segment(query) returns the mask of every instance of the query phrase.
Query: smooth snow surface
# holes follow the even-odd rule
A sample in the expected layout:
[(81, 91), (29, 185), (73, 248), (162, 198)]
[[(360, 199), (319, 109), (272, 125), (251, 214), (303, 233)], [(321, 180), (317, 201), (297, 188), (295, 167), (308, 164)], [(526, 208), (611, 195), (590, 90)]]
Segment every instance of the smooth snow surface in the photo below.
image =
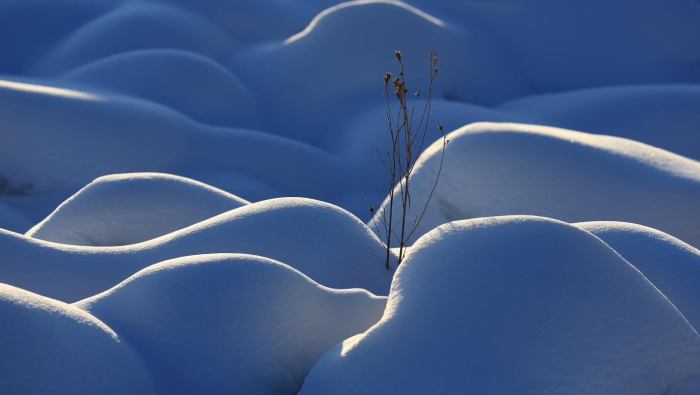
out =
[[(167, 49), (159, 50), (154, 49), (121, 53), (101, 59), (78, 68), (61, 77), (60, 81), (67, 81), (86, 86), (95, 86), (118, 93), (154, 101), (174, 109), (195, 120), (213, 125), (255, 127), (261, 120), (254, 115), (258, 110), (255, 99), (236, 77), (218, 63), (209, 58), (187, 51)], [(202, 100), (192, 100), (191, 92), (208, 92), (208, 96)], [(239, 119), (249, 119), (248, 123), (240, 123)]]
[[(700, 8), (699, 0), (350, 0), (0, 0), (0, 349), (7, 354), (0, 363), (0, 394), (187, 393), (295, 394), (305, 380), (303, 394), (495, 394), (699, 395), (698, 328), (700, 324)], [(391, 146), (381, 80), (387, 71), (399, 75), (395, 51), (401, 50), (409, 96), (420, 89), (419, 110), (428, 96), (428, 52), (437, 50), (438, 60), (423, 154), (411, 177), (409, 224), (418, 217), (435, 183), (440, 156), (439, 123), (450, 138), (438, 186), (412, 239), (405, 265), (396, 272), (398, 257), (377, 238), (371, 216), (383, 214), (391, 176), (378, 156)], [(362, 292), (391, 296), (383, 320), (366, 333), (360, 334), (378, 320), (386, 300)], [(63, 302), (81, 301), (97, 318)], [(305, 379), (320, 354), (339, 342)], [(553, 219), (490, 216), (535, 215)], [(398, 114), (392, 91), (388, 105)]]
[[(227, 252), (253, 254), (281, 261), (299, 270), (321, 284), (335, 288), (362, 288), (379, 295), (387, 295), (393, 273), (385, 269), (386, 252), (384, 246), (362, 222), (344, 210), (326, 203), (300, 198), (281, 198), (250, 204), (227, 212), (172, 233), (140, 243), (116, 247), (86, 247), (51, 243), (0, 230), (0, 251), (4, 252), (0, 260), (0, 277), (5, 283), (64, 301), (71, 302), (88, 297), (112, 287), (136, 272), (160, 261), (190, 255)], [(392, 255), (392, 268), (396, 264)]]
[(197, 394), (201, 393), (278, 394), (296, 394), (307, 373), (321, 355), (341, 340), (364, 331), (380, 319), (387, 299), (376, 297), (363, 290), (336, 290), (323, 287), (288, 266), (266, 258), (235, 254), (215, 254), (181, 258), (157, 264), (139, 272), (113, 289), (76, 304), (100, 319), (132, 344), (149, 366), (163, 393)]
[(396, 273), (383, 319), (364, 334), (349, 339), (329, 351), (316, 365), (307, 378), (300, 394), (415, 394), (440, 393), (517, 394), (616, 394), (658, 395), (700, 372), (700, 337), (669, 301), (637, 270), (596, 237), (576, 227), (555, 220), (524, 216), (512, 216), (453, 222), (439, 227), (421, 238)]
[(24, 233), (32, 224), (31, 220), (25, 217), (14, 209), (4, 204), (0, 203), (0, 228), (20, 233)]
[[(700, 246), (700, 228), (692, 218), (700, 218), (700, 163), (638, 142), (615, 137), (595, 135), (542, 126), (513, 124), (476, 123), (450, 133), (440, 180), (415, 235), (419, 236), (441, 224), (462, 219), (513, 214), (529, 214), (550, 217), (569, 222), (591, 221), (603, 219), (637, 223), (661, 230), (694, 246)], [(411, 182), (412, 209), (407, 218), (419, 215), (433, 187), (439, 166), (442, 142), (438, 141), (428, 148), (416, 167)], [(375, 215), (382, 215), (382, 208)]]
[(634, 266), (667, 297), (696, 329), (700, 329), (700, 270), (700, 251), (667, 234), (654, 229), (634, 224), (614, 222), (586, 222), (575, 225), (596, 235)]
[(148, 173), (138, 173), (100, 177), (58, 207), (50, 216), (27, 232), (27, 236), (43, 240), (74, 245), (97, 246), (114, 246), (132, 244), (148, 240), (173, 232), (222, 213), (246, 205), (247, 201), (205, 184), (184, 178), (164, 174)]
[(81, 394), (156, 394), (155, 384), (147, 368), (126, 342), (104, 323), (76, 307), (0, 283), (0, 316), (2, 320), (0, 327), (0, 347), (2, 354), (0, 361), (0, 394), (58, 394), (62, 395)]
[[(248, 2), (213, 0), (60, 1), (28, 0), (0, 4), (0, 139), (0, 179), (7, 180), (7, 188), (0, 187), (0, 200), (36, 223), (68, 197), (99, 176), (132, 172), (161, 172), (188, 177), (215, 186), (250, 201), (286, 196), (302, 196), (335, 203), (367, 221), (370, 215), (358, 195), (362, 194), (376, 206), (386, 195), (387, 175), (374, 151), (387, 145), (381, 78), (386, 71), (397, 72), (393, 51), (402, 50), (410, 90), (426, 90), (428, 50), (438, 50), (440, 73), (435, 81), (429, 143), (438, 137), (435, 126), (439, 121), (450, 131), (476, 121), (502, 121), (546, 125), (629, 138), (696, 159), (700, 158), (697, 125), (700, 99), (700, 45), (700, 8), (693, 0), (592, 2), (565, 5), (555, 0), (520, 1), (384, 0), (333, 1), (317, 0)], [(9, 190), (43, 198), (38, 200), (5, 196)]]
[(499, 105), (499, 109), (521, 114), (530, 118), (529, 123), (539, 123), (599, 134), (619, 136), (638, 141), (696, 159), (700, 159), (700, 134), (695, 126), (700, 122), (700, 85), (681, 84), (677, 85), (649, 85), (604, 87), (549, 94), (529, 96)]
[(377, 297), (363, 290), (337, 290), (323, 287), (289, 266), (266, 258), (239, 254), (212, 254), (181, 258), (156, 264), (136, 274), (114, 288), (76, 304), (70, 305), (0, 283), (0, 314), (3, 318), (0, 335), (3, 357), (0, 361), (0, 392), (7, 394), (195, 394), (201, 393), (296, 394), (308, 370), (324, 352), (343, 339), (364, 331), (380, 319), (386, 302), (386, 297)]

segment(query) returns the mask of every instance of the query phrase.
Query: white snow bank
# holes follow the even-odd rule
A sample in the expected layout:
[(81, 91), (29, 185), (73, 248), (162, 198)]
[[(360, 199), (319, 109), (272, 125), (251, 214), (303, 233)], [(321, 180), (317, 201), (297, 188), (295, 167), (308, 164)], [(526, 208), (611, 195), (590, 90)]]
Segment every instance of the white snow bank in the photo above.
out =
[(254, 98), (244, 85), (228, 70), (210, 58), (187, 51), (164, 49), (153, 49), (127, 52), (104, 58), (80, 67), (61, 77), (60, 80), (81, 84), (92, 89), (103, 90), (145, 99), (170, 107), (197, 121), (213, 125), (239, 127), (259, 127), (261, 123)]
[(193, 180), (165, 174), (151, 173), (135, 173), (100, 177), (59, 206), (51, 215), (28, 231), (26, 235), (33, 238), (60, 243), (87, 246), (114, 246), (132, 244), (152, 239), (173, 232), (222, 213), (248, 204), (248, 202), (236, 196)]
[[(526, 92), (525, 83), (518, 73), (502, 55), (487, 33), (447, 23), (403, 2), (387, 0), (344, 2), (320, 12), (304, 30), (282, 42), (245, 48), (235, 52), (227, 64), (256, 92), (270, 92), (260, 97), (264, 107), (279, 117), (277, 132), (323, 147), (333, 143), (337, 133), (332, 133), (349, 114), (356, 114), (357, 109), (374, 100), (381, 103), (382, 77), (389, 70), (398, 72), (394, 51), (400, 48), (403, 52), (410, 89), (425, 91), (429, 71), (428, 55), (431, 50), (438, 51), (440, 72), (435, 82), (435, 95), (448, 94), (455, 99), (491, 104), (519, 96)], [(382, 126), (381, 118), (375, 121)]]
[(528, 117), (537, 122), (528, 122), (552, 126), (561, 127), (593, 133), (617, 136), (631, 139), (696, 159), (700, 159), (700, 132), (696, 127), (700, 122), (700, 84), (678, 84), (676, 85), (648, 85), (607, 87), (579, 90), (562, 93), (530, 96), (499, 105), (498, 108), (516, 119)]
[(700, 251), (671, 236), (654, 229), (635, 224), (615, 222), (584, 222), (575, 225), (595, 235), (601, 239), (635, 267), (667, 297), (696, 329), (700, 328)]
[(669, 301), (637, 270), (596, 237), (574, 226), (545, 218), (515, 216), (462, 221), (444, 225), (422, 237), (396, 273), (383, 319), (364, 334), (349, 339), (329, 351), (313, 368), (299, 394), (388, 394), (468, 393), (489, 394), (613, 394), (660, 395), (672, 386), (700, 373), (700, 337)]
[[(381, 78), (385, 70), (397, 72), (393, 50), (403, 50), (410, 90), (425, 89), (428, 50), (439, 51), (439, 72), (434, 89), (436, 104), (433, 119), (451, 130), (473, 121), (512, 121), (543, 124), (627, 137), (696, 157), (696, 106), (700, 49), (694, 39), (700, 31), (700, 8), (691, 0), (621, 0), (615, 3), (596, 0), (568, 6), (552, 0), (538, 0), (525, 3), (510, 0), (478, 1), (415, 0), (408, 3), (386, 0), (340, 2), (331, 0), (261, 1), (249, 2), (218, 0), (65, 0), (61, 1), (27, 0), (0, 3), (0, 73), (4, 82), (28, 83), (32, 89), (19, 91), (0, 83), (0, 142), (0, 175), (17, 184), (30, 184), (32, 195), (69, 189), (72, 194), (94, 178), (108, 174), (151, 171), (172, 173), (206, 182), (253, 201), (282, 196), (305, 196), (341, 205), (358, 215), (367, 214), (357, 195), (367, 196), (383, 185), (381, 164), (374, 156), (375, 132), (384, 136)], [(39, 211), (30, 207), (19, 212), (33, 220)], [(487, 108), (508, 100), (516, 100), (517, 106)], [(379, 107), (379, 112), (355, 128), (365, 115)], [(558, 92), (551, 99), (527, 96)], [(351, 152), (337, 149), (354, 140)], [(599, 93), (575, 91), (603, 87)]]
[[(602, 219), (638, 223), (666, 232), (694, 246), (700, 246), (700, 227), (688, 218), (700, 218), (700, 163), (635, 141), (534, 125), (479, 123), (469, 125), (449, 134), (442, 174), (426, 213), (416, 232), (416, 238), (443, 223), (461, 219), (513, 214), (528, 214), (545, 216), (569, 222), (589, 221)], [(435, 182), (442, 144), (441, 139), (428, 148), (417, 164), (411, 182), (412, 209), (409, 218), (419, 215)]]
[[(334, 137), (334, 144), (326, 147), (347, 162), (355, 164), (353, 176), (357, 177), (354, 188), (361, 191), (370, 204), (380, 205), (388, 193), (389, 173), (378, 157), (377, 150), (383, 152), (392, 146), (390, 134), (385, 124), (387, 107), (385, 102), (374, 105), (370, 109), (356, 115), (348, 121), (341, 133)], [(437, 125), (442, 123), (445, 131), (452, 131), (474, 122), (511, 122), (538, 123), (536, 117), (531, 117), (526, 114), (474, 105), (463, 102), (450, 101), (442, 99), (433, 99), (431, 104), (430, 123), (427, 130), (424, 148), (441, 137)], [(354, 213), (367, 213), (367, 207), (354, 196), (350, 195), (347, 200), (342, 202), (343, 207)], [(418, 110), (423, 108), (426, 102), (422, 100), (417, 103)], [(394, 102), (392, 111), (397, 114), (399, 109)], [(414, 127), (418, 126), (416, 120)]]
[(4, 394), (65, 394), (156, 394), (154, 383), (146, 367), (126, 342), (103, 323), (79, 308), (0, 283), (0, 314), (2, 321), (0, 328), (0, 347), (2, 354), (0, 361), (0, 392)]
[(182, 258), (157, 264), (141, 271), (111, 290), (76, 304), (102, 320), (129, 341), (150, 366), (164, 393), (296, 394), (311, 366), (324, 352), (340, 341), (365, 330), (381, 318), (386, 299), (374, 296), (362, 290), (335, 290), (323, 287), (288, 266), (272, 260), (248, 255), (217, 254)]
[(176, 161), (188, 147), (187, 135), (190, 128), (188, 120), (180, 114), (161, 106), (146, 101), (117, 96), (103, 95), (63, 85), (46, 85), (38, 80), (0, 80), (0, 137), (9, 143), (0, 145), (0, 173), (12, 184), (29, 186), (27, 193), (34, 194), (49, 192), (64, 187), (78, 185), (82, 186), (107, 172), (116, 173), (143, 171), (157, 171)]
[[(492, 108), (441, 99), (432, 100), (430, 124), (426, 141), (432, 142), (441, 137), (437, 128), (439, 122), (446, 131), (452, 131), (474, 122), (511, 122), (544, 125), (613, 136), (628, 138), (695, 159), (700, 159), (700, 135), (694, 125), (700, 124), (700, 85), (652, 85), (609, 87), (571, 91), (557, 94), (527, 96)], [(345, 161), (364, 164), (355, 167), (358, 178), (357, 184), (366, 196), (377, 190), (382, 190), (382, 196), (372, 194), (372, 203), (379, 203), (386, 195), (388, 174), (377, 157), (375, 146), (381, 150), (391, 146), (390, 135), (384, 123), (387, 104), (380, 104), (355, 115), (333, 140), (337, 144), (326, 148), (343, 157)], [(355, 213), (367, 212), (362, 204), (351, 199), (342, 206)]]
[(284, 195), (295, 196), (303, 195), (323, 199), (336, 193), (334, 186), (344, 179), (349, 167), (328, 154), (305, 144), (265, 133), (240, 129), (213, 127), (195, 122), (176, 111), (150, 101), (109, 93), (84, 90), (65, 81), (48, 86), (45, 81), (32, 79), (0, 80), (0, 139), (9, 143), (0, 145), (0, 175), (13, 185), (27, 185), (29, 194), (42, 194), (74, 186), (74, 191), (102, 175), (132, 172), (159, 172), (172, 173), (209, 183), (216, 182), (230, 192), (247, 199), (258, 200)]
[[(386, 252), (383, 244), (364, 224), (351, 214), (333, 205), (304, 198), (281, 198), (247, 205), (198, 223), (178, 231), (141, 243), (115, 247), (86, 247), (52, 243), (0, 230), (0, 279), (5, 283), (64, 301), (76, 301), (109, 289), (144, 267), (169, 259), (198, 254), (231, 252), (264, 256), (290, 265), (321, 284), (335, 288), (362, 288), (378, 295), (387, 295), (393, 273), (385, 269)], [(392, 255), (392, 268), (396, 264)]]

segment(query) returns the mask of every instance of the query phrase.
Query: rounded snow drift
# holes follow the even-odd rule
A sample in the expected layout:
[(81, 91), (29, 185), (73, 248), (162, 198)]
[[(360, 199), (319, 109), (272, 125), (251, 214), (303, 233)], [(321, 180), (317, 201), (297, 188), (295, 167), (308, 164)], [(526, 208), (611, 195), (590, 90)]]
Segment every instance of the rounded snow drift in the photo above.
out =
[(135, 173), (111, 175), (98, 178), (62, 204), (46, 219), (28, 231), (26, 235), (38, 239), (59, 243), (88, 246), (115, 246), (133, 244), (148, 240), (173, 232), (222, 213), (248, 204), (248, 202), (236, 196), (202, 183), (182, 177), (156, 173)]
[[(217, 253), (241, 253), (263, 256), (280, 261), (295, 268), (323, 285), (338, 289), (363, 288), (377, 295), (388, 295), (393, 272), (385, 269), (386, 251), (384, 245), (361, 221), (346, 211), (327, 203), (301, 198), (280, 198), (246, 205), (169, 234), (140, 243), (113, 247), (89, 247), (49, 243), (0, 229), (0, 249), (3, 253), (0, 263), (0, 277), (5, 283), (68, 302), (73, 302), (107, 290), (142, 269), (162, 261), (190, 255)], [(396, 256), (392, 254), (390, 264), (395, 267)]]
[(295, 394), (312, 366), (324, 352), (347, 337), (363, 332), (380, 319), (387, 299), (374, 296), (363, 290), (333, 290), (319, 285), (291, 267), (269, 259), (249, 255), (217, 254), (181, 258), (150, 266), (109, 291), (76, 304), (98, 317), (131, 342), (147, 360), (166, 393)]
[(0, 327), (0, 349), (2, 353), (0, 360), (0, 392), (4, 394), (145, 394), (156, 394), (155, 387), (147, 369), (128, 344), (103, 323), (78, 308), (7, 285), (0, 284), (0, 316), (2, 320)]
[(347, 340), (328, 352), (316, 365), (306, 380), (300, 394), (388, 394), (467, 393), (490, 394), (640, 394), (657, 395), (694, 374), (700, 374), (700, 337), (669, 301), (637, 270), (596, 237), (574, 226), (546, 218), (515, 216), (455, 222), (441, 226), (420, 239), (396, 273), (384, 316), (381, 321), (363, 335)]
[(151, 49), (126, 52), (107, 57), (80, 67), (60, 79), (80, 84), (84, 84), (99, 89), (149, 100), (170, 107), (199, 122), (215, 125), (237, 127), (248, 127), (261, 126), (254, 98), (243, 84), (228, 70), (210, 58), (188, 51), (169, 49)]
[[(444, 223), (471, 218), (525, 214), (554, 218), (571, 223), (604, 219), (642, 224), (670, 234), (696, 247), (700, 246), (700, 227), (687, 218), (700, 218), (700, 163), (660, 149), (634, 141), (616, 137), (597, 135), (544, 126), (507, 123), (474, 123), (448, 134), (449, 143), (445, 150), (439, 181), (423, 218), (415, 233), (417, 237)], [(420, 215), (433, 188), (441, 163), (442, 139), (427, 148), (416, 164), (410, 183), (413, 210), (409, 210), (408, 219)], [(374, 216), (381, 216), (387, 205), (388, 198)], [(400, 210), (399, 204), (393, 210)]]
[(600, 221), (594, 222), (577, 223), (576, 226), (593, 234), (601, 239), (635, 267), (670, 300), (697, 331), (700, 326), (700, 251), (693, 247), (663, 232), (647, 227), (635, 224), (618, 222)]

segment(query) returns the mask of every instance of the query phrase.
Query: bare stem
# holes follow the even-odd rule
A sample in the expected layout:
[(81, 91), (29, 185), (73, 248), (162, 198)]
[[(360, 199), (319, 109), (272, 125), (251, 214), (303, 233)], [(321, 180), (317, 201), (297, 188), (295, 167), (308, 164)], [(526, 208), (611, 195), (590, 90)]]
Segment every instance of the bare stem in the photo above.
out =
[[(429, 202), (436, 188), (443, 165), (445, 147), (448, 141), (443, 133), (443, 149), (437, 176), (434, 184), (420, 215), (414, 218), (411, 229), (406, 230), (407, 214), (411, 207), (410, 178), (418, 157), (422, 153), (427, 134), (430, 117), (433, 83), (438, 70), (436, 66), (438, 55), (434, 52), (429, 53), (430, 65), (429, 84), (426, 99), (417, 128), (413, 129), (413, 122), (417, 103), (420, 97), (420, 91), (415, 92), (415, 98), (409, 106), (407, 97), (408, 91), (406, 82), (404, 65), (400, 51), (396, 51), (395, 55), (399, 65), (399, 76), (395, 77), (390, 73), (384, 74), (384, 93), (387, 107), (385, 124), (390, 133), (392, 148), (386, 150), (386, 160), (379, 153), (379, 149), (374, 148), (390, 176), (389, 194), (387, 203), (382, 210), (381, 214), (377, 213), (385, 233), (386, 245), (386, 268), (390, 270), (391, 247), (392, 239), (397, 238), (399, 245), (399, 266), (405, 257), (408, 242), (425, 214)], [(393, 93), (398, 101), (398, 111), (395, 115), (391, 110), (390, 90), (390, 84), (394, 89)], [(401, 212), (395, 216), (394, 207), (397, 202), (396, 190), (400, 193)], [(378, 235), (382, 236), (375, 215), (372, 220)], [(418, 140), (420, 143), (416, 151), (414, 145)], [(374, 214), (374, 206), (368, 206), (370, 211)], [(442, 134), (442, 126), (438, 127)]]

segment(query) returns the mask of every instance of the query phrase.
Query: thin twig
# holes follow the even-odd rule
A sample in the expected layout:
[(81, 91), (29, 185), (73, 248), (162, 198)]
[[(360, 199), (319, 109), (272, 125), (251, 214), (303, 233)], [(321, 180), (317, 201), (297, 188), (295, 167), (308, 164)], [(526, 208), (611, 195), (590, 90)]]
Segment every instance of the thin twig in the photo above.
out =
[[(420, 91), (415, 92), (415, 98), (409, 107), (407, 96), (408, 90), (406, 82), (404, 63), (400, 51), (396, 51), (395, 55), (400, 67), (399, 76), (392, 79), (393, 75), (388, 72), (384, 75), (384, 93), (387, 107), (385, 124), (390, 134), (392, 147), (385, 150), (386, 161), (375, 146), (375, 150), (390, 176), (389, 195), (386, 203), (379, 214), (374, 212), (374, 206), (370, 206), (363, 200), (373, 214), (372, 220), (378, 235), (382, 236), (376, 219), (384, 227), (386, 242), (386, 268), (390, 270), (391, 244), (394, 237), (399, 241), (399, 266), (404, 259), (408, 246), (408, 242), (420, 223), (427, 209), (428, 204), (436, 188), (441, 172), (444, 159), (444, 152), (447, 141), (443, 133), (443, 148), (440, 164), (435, 182), (420, 216), (414, 217), (410, 232), (406, 230), (407, 213), (411, 208), (412, 198), (410, 188), (410, 181), (417, 159), (422, 153), (428, 131), (428, 126), (430, 118), (433, 82), (438, 70), (436, 66), (437, 55), (434, 51), (430, 53), (430, 70), (428, 91), (426, 100), (417, 128), (413, 130), (413, 122), (418, 101), (420, 97)], [(393, 87), (393, 94), (398, 101), (398, 109), (395, 114), (392, 110), (389, 87)], [(400, 198), (401, 212), (394, 214), (394, 207)], [(416, 151), (414, 146), (420, 134), (420, 145)], [(397, 191), (401, 196), (396, 196)]]

